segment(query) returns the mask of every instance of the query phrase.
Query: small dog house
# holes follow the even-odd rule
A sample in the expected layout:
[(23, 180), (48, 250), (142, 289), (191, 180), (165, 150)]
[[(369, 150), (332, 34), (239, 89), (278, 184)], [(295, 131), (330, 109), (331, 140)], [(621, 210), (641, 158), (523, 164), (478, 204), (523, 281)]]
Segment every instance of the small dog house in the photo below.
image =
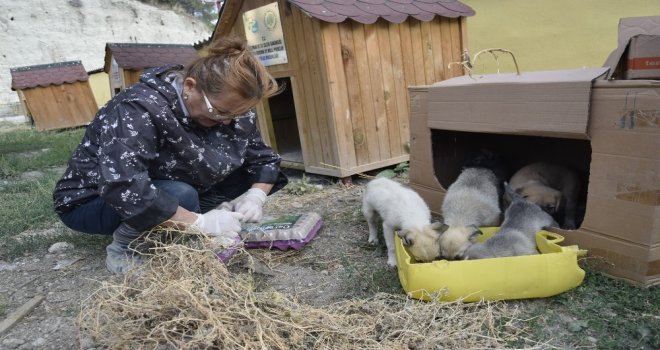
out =
[(94, 116), (98, 108), (88, 80), (88, 75), (80, 61), (70, 61), (66, 62), (48, 64), (13, 68), (9, 70), (12, 77), (12, 90), (16, 90), (26, 115), (32, 119), (37, 130), (49, 130), (86, 125)]
[(105, 59), (104, 70), (109, 76), (111, 96), (131, 85), (139, 81), (139, 77), (144, 69), (154, 67), (170, 64), (187, 64), (200, 57), (192, 45), (167, 44), (125, 43), (107, 43), (105, 49)]
[(257, 106), (259, 125), (265, 140), (281, 153), (286, 165), (303, 167), (307, 172), (345, 178), (358, 173), (388, 166), (409, 160), (407, 146), (409, 139), (409, 103), (407, 86), (429, 84), (462, 74), (459, 68), (447, 66), (450, 62), (459, 61), (466, 44), (466, 17), (475, 14), (471, 8), (455, 0), (378, 0), (321, 0), (231, 1), (225, 3), (213, 38), (235, 35), (244, 37), (272, 74), (285, 88), (284, 92)]
[(567, 165), (580, 173), (583, 184), (578, 206), (578, 230), (550, 229), (564, 236), (568, 244), (576, 244), (598, 259), (590, 259), (607, 273), (645, 286), (660, 284), (660, 127), (660, 82), (652, 80), (604, 80), (608, 68), (557, 71), (458, 77), (428, 86), (411, 87), (411, 141), (410, 184), (425, 200), (434, 212), (441, 213), (441, 204), (447, 189), (459, 175), (462, 163), (471, 152), (486, 148), (502, 156), (508, 163), (512, 172), (529, 163), (542, 161)]

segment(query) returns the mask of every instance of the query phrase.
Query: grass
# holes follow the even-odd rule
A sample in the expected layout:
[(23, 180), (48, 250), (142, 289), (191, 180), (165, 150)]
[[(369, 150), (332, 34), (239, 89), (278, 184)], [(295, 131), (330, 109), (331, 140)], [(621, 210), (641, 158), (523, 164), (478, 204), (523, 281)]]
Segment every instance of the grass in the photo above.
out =
[[(582, 266), (586, 271), (585, 280), (581, 285), (569, 291), (550, 298), (511, 301), (509, 302), (522, 308), (526, 327), (532, 331), (526, 338), (537, 340), (542, 339), (551, 340), (551, 344), (559, 342), (564, 346), (576, 348), (621, 349), (660, 349), (660, 287), (643, 288), (606, 276), (588, 266)], [(508, 344), (514, 348), (526, 347), (525, 339), (518, 339)]]
[(4, 180), (14, 178), (25, 172), (35, 170), (51, 167), (65, 166), (74, 149), (80, 141), (84, 132), (84, 128), (70, 129), (62, 131), (50, 131), (40, 132), (33, 129), (32, 128), (18, 128), (10, 132), (0, 133), (0, 179)]
[[(94, 238), (76, 233), (62, 227), (49, 235), (38, 235), (17, 237), (20, 233), (30, 230), (39, 230), (52, 226), (59, 221), (53, 209), (52, 193), (56, 182), (61, 175), (61, 170), (66, 164), (73, 150), (83, 136), (84, 128), (72, 129), (56, 132), (39, 132), (26, 125), (13, 125), (10, 131), (0, 133), (0, 201), (2, 205), (0, 212), (0, 258), (11, 260), (27, 252), (46, 247), (58, 241), (86, 241), (77, 244), (94, 244), (98, 241), (104, 242), (103, 238)], [(30, 176), (26, 176), (25, 172), (35, 171)]]

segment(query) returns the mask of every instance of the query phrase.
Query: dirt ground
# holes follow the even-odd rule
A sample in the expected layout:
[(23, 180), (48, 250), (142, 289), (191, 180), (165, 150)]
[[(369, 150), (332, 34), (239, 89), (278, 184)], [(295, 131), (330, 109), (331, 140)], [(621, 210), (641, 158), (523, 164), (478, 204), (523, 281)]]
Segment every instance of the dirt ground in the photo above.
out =
[[(395, 269), (387, 268), (384, 246), (371, 246), (367, 244), (367, 227), (360, 211), (361, 195), (367, 180), (355, 177), (352, 186), (342, 186), (333, 178), (311, 176), (307, 174), (309, 186), (305, 189), (312, 192), (300, 196), (281, 191), (269, 197), (265, 210), (266, 214), (275, 216), (288, 213), (318, 212), (323, 217), (323, 226), (314, 239), (299, 251), (282, 251), (262, 249), (249, 250), (257, 262), (255, 273), (260, 280), (304, 303), (315, 305), (325, 305), (342, 299), (371, 293), (379, 290), (401, 292)], [(0, 261), (0, 305), (5, 305), (5, 314), (9, 314), (23, 305), (42, 296), (43, 300), (5, 334), (0, 337), (0, 349), (95, 349), (93, 341), (79, 334), (76, 323), (82, 301), (91, 295), (100, 285), (100, 281), (116, 278), (105, 269), (105, 252), (102, 247), (84, 248), (72, 246), (54, 252), (37, 251), (11, 262)], [(300, 172), (290, 171), (289, 175), (292, 181), (300, 180)], [(369, 271), (372, 264), (376, 276), (359, 271)]]

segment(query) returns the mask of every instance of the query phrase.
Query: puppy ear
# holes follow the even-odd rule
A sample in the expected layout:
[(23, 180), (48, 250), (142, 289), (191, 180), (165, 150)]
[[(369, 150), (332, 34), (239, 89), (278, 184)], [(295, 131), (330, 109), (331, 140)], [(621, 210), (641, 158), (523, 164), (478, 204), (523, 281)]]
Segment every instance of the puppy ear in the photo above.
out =
[(562, 196), (561, 192), (558, 192), (555, 197), (555, 203), (554, 212), (556, 212), (560, 209), (559, 208), (561, 202)]
[(413, 242), (411, 238), (409, 236), (409, 231), (407, 230), (399, 230), (401, 231), (397, 231), (397, 233), (401, 239), (404, 246), (409, 246), (413, 244)]
[(436, 221), (431, 224), (431, 228), (436, 231), (440, 233), (442, 233), (446, 231), (449, 227), (449, 226), (439, 221)]
[(482, 235), (482, 233), (477, 227), (473, 227), (474, 229), (474, 231), (470, 234), (469, 239), (470, 242), (475, 243), (477, 242), (478, 237)]

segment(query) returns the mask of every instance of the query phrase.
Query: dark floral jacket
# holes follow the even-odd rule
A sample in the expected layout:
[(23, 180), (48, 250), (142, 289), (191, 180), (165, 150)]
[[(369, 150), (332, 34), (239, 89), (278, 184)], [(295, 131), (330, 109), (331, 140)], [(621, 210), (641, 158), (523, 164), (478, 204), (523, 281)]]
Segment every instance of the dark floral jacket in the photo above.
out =
[(148, 229), (170, 218), (178, 208), (178, 200), (153, 186), (152, 180), (177, 180), (192, 185), (201, 193), (209, 189), (237, 169), (243, 167), (251, 177), (248, 182), (277, 183), (280, 170), (279, 165), (282, 158), (264, 143), (256, 126), (256, 116), (253, 110), (228, 125), (221, 124), (211, 128), (199, 126), (184, 114), (181, 103), (175, 89), (165, 78), (167, 72), (183, 67), (176, 65), (148, 69), (141, 77), (140, 82), (119, 93), (99, 111), (88, 126), (81, 142), (74, 152), (62, 177), (56, 185), (53, 197), (56, 212), (64, 213), (81, 204), (100, 196), (117, 211), (124, 221), (137, 229)]

